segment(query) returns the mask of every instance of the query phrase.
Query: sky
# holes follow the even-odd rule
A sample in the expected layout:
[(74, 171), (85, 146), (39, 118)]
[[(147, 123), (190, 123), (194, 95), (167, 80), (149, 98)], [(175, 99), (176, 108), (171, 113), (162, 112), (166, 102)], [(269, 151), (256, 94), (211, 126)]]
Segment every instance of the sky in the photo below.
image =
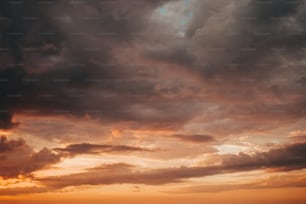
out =
[(2, 0), (0, 7), (0, 204), (36, 204), (97, 203), (118, 204), (124, 203), (197, 204), (305, 204), (306, 200), (306, 48), (306, 0), (60, 0)]

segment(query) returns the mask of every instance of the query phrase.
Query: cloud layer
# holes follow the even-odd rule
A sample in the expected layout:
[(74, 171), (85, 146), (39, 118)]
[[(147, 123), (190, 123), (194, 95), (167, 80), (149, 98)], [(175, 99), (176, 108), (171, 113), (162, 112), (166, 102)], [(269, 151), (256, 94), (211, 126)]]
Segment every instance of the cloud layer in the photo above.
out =
[[(44, 187), (0, 189), (0, 194), (12, 194), (42, 192), (74, 186), (94, 185), (129, 184), (162, 185), (189, 182), (203, 177), (258, 170), (287, 173), (292, 176), (290, 181), (273, 185), (271, 181), (269, 187), (301, 186), (305, 179), (293, 176), (306, 168), (305, 120), (306, 100), (305, 88), (306, 82), (305, 59), (306, 33), (306, 0), (300, 0), (151, 0), (126, 1), (122, 0), (103, 1), (99, 0), (69, 1), (56, 0), (44, 2), (32, 0), (14, 2), (5, 0), (0, 2), (0, 132), (0, 138), (0, 177), (4, 180), (28, 178)], [(69, 161), (72, 166), (86, 156), (91, 157), (95, 164), (78, 167), (79, 172), (57, 176), (38, 176), (34, 173), (50, 170), (54, 165), (65, 166)], [(224, 186), (223, 189), (262, 188), (262, 182), (247, 183)], [(208, 186), (197, 186), (182, 191), (207, 191)], [(217, 186), (212, 191), (217, 191), (221, 188)]]
[(305, 168), (306, 160), (306, 143), (299, 143), (280, 148), (271, 150), (267, 152), (260, 152), (254, 155), (249, 155), (242, 153), (238, 155), (225, 155), (223, 156), (221, 165), (215, 166), (204, 166), (172, 168), (164, 169), (146, 170), (142, 170), (133, 165), (122, 163), (108, 165), (104, 165), (89, 169), (85, 172), (81, 173), (64, 176), (45, 178), (41, 180), (45, 185), (57, 188), (61, 188), (69, 186), (90, 185), (112, 184), (125, 183), (157, 185), (171, 183), (181, 182), (185, 179), (228, 173), (248, 171), (261, 169), (279, 171), (288, 171)]

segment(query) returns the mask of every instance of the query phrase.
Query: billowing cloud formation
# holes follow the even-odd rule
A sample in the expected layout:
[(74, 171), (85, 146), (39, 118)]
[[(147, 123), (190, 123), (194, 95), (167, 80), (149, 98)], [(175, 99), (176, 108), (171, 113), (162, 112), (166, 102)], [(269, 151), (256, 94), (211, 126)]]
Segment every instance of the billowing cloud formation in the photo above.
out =
[[(163, 22), (163, 15), (155, 11), (165, 5), (175, 8), (183, 5), (181, 1), (144, 1), (126, 2), (118, 0), (112, 1), (85, 1), (79, 5), (72, 2), (53, 1), (47, 5), (33, 0), (14, 5), (6, 1), (2, 1), (0, 13), (3, 17), (1, 30), (3, 55), (0, 72), (1, 85), (0, 120), (0, 128), (5, 129), (17, 126), (12, 117), (16, 113), (24, 113), (38, 115), (74, 115), (79, 116), (90, 115), (108, 123), (125, 122), (134, 127), (143, 127), (177, 129), (194, 118), (200, 118), (206, 133), (217, 136), (243, 132), (251, 129), (255, 131), (271, 129), (298, 121), (304, 117), (305, 101), (303, 78), (305, 74), (303, 70), (304, 60), (301, 54), (305, 40), (304, 20), (305, 1), (269, 1), (269, 3), (254, 0), (246, 1), (191, 1), (189, 6), (192, 14), (185, 28), (185, 35), (175, 37), (176, 31), (166, 22), (171, 22), (171, 18), (182, 18), (175, 15)], [(84, 11), (80, 17), (78, 10)], [(163, 33), (155, 33), (159, 29)]]
[[(80, 4), (77, 10), (73, 4), (68, 2), (54, 1), (47, 5), (34, 1), (25, 2), (21, 4), (10, 4), (8, 0), (1, 3), (1, 14), (7, 18), (2, 28), (3, 41), (1, 45), (6, 47), (4, 54), (9, 60), (3, 62), (0, 73), (1, 83), (1, 98), (0, 109), (8, 113), (1, 114), (1, 128), (8, 128), (13, 127), (11, 114), (23, 112), (39, 115), (73, 114), (79, 116), (87, 114), (100, 118), (106, 121), (118, 121), (137, 122), (145, 124), (171, 126), (186, 120), (192, 110), (186, 102), (178, 102), (174, 108), (166, 99), (158, 99), (161, 103), (155, 103), (153, 97), (160, 95), (155, 90), (156, 83), (150, 70), (140, 70), (139, 64), (135, 67), (123, 66), (115, 60), (117, 53), (113, 53), (120, 44), (128, 40), (144, 26), (146, 17), (155, 6), (159, 5), (161, 1), (137, 1), (136, 5), (141, 4), (141, 9), (133, 3), (127, 3), (119, 0), (110, 2), (92, 1)], [(83, 10), (83, 17), (79, 16), (78, 9)], [(146, 108), (148, 113), (139, 111)]]
[(195, 167), (186, 167), (162, 169), (150, 170), (140, 169), (135, 166), (123, 163), (107, 165), (103, 165), (98, 167), (89, 169), (85, 172), (71, 175), (56, 177), (45, 178), (41, 180), (45, 185), (58, 188), (61, 188), (69, 186), (88, 185), (113, 184), (124, 183), (137, 183), (153, 185), (180, 182), (184, 179), (220, 174), (254, 170), (261, 169), (272, 169), (276, 171), (288, 171), (298, 169), (302, 169), (306, 167), (306, 143), (300, 143), (281, 148), (271, 150), (267, 152), (261, 152), (254, 155), (253, 156), (242, 153), (238, 155), (224, 155), (222, 164), (217, 166)]

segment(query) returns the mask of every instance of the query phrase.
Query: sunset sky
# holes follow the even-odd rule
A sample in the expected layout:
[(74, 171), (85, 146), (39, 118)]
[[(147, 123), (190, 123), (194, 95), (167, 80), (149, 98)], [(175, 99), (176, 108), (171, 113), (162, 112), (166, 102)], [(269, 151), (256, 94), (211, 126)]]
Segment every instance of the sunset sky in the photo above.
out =
[(0, 204), (102, 204), (154, 204), (306, 204), (306, 0), (0, 0)]

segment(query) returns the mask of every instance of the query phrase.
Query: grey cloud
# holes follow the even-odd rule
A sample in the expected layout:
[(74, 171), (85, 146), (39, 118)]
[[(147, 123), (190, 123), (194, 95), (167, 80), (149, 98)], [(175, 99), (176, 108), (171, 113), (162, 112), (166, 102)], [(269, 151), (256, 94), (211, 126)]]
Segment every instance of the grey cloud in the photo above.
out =
[(253, 15), (256, 17), (258, 22), (261, 23), (266, 23), (268, 24), (273, 23), (273, 18), (276, 18), (290, 16), (296, 13), (299, 7), (303, 4), (304, 4), (304, 0), (271, 0), (267, 1), (257, 0), (253, 0), (249, 3), (253, 11), (251, 14), (254, 13)]
[[(118, 0), (110, 2), (88, 1), (75, 5), (71, 2), (54, 1), (47, 5), (34, 1), (27, 1), (20, 4), (11, 4), (7, 1), (2, 1), (0, 13), (7, 18), (2, 29), (3, 40), (1, 44), (9, 50), (3, 53), (11, 60), (1, 67), (0, 75), (2, 86), (0, 90), (1, 99), (0, 109), (7, 112), (0, 115), (2, 129), (15, 127), (12, 121), (13, 114), (31, 110), (34, 115), (46, 115), (71, 114), (79, 116), (89, 114), (106, 122), (120, 121), (142, 123), (146, 125), (170, 127), (187, 120), (192, 116), (192, 112), (184, 111), (184, 115), (178, 111), (167, 108), (172, 106), (173, 102), (161, 97), (157, 100), (167, 105), (162, 108), (149, 98), (160, 95), (155, 90), (155, 76), (144, 77), (143, 73), (138, 73), (138, 68), (117, 64), (115, 49), (133, 41), (133, 36), (144, 28), (151, 11), (166, 1), (147, 1), (127, 2)], [(159, 118), (145, 115), (140, 115), (134, 109), (138, 105), (164, 115)], [(178, 103), (182, 110), (190, 109), (191, 104)], [(175, 121), (174, 118), (181, 118), (181, 121)], [(83, 11), (81, 17), (79, 10)], [(168, 111), (163, 111), (164, 107)]]
[[(213, 131), (220, 131), (238, 133), (258, 128), (267, 129), (275, 129), (274, 121), (278, 120), (280, 124), (287, 125), (304, 118), (305, 104), (305, 95), (303, 90), (302, 79), (305, 74), (303, 53), (305, 41), (305, 5), (304, 1), (255, 1), (213, 1), (194, 1), (197, 9), (190, 25), (192, 35), (184, 39), (188, 51), (184, 56), (193, 56), (193, 60), (185, 65), (185, 70), (203, 81), (203, 88), (200, 92), (204, 95), (201, 100), (217, 104), (219, 113), (214, 113), (216, 119), (215, 123), (229, 116), (232, 123), (226, 124), (219, 122), (220, 126), (210, 128), (209, 124), (215, 122), (208, 119), (203, 120), (211, 130), (211, 134), (218, 134)], [(180, 56), (174, 59), (169, 53), (173, 52), (172, 56), (177, 52), (169, 42), (168, 52), (158, 59), (162, 61), (182, 64)], [(240, 126), (236, 131), (235, 126)]]
[(0, 129), (10, 129), (15, 127), (19, 124), (17, 123), (12, 121), (12, 114), (8, 112), (7, 113), (4, 109), (4, 112), (1, 112), (0, 115)]
[[(150, 18), (152, 11), (159, 6), (171, 1), (140, 1), (128, 3), (124, 1), (86, 1), (77, 5), (67, 2), (54, 1), (51, 5), (41, 5), (34, 1), (25, 2), (20, 5), (12, 5), (5, 1), (1, 3), (1, 14), (7, 17), (1, 28), (3, 39), (0, 45), (9, 50), (3, 52), (6, 58), (1, 65), (0, 78), (1, 87), (0, 94), (3, 99), (0, 103), (0, 128), (7, 129), (18, 125), (12, 121), (12, 115), (32, 110), (34, 115), (71, 115), (83, 116), (87, 114), (100, 119), (104, 122), (127, 122), (139, 127), (153, 127), (177, 129), (196, 116), (203, 107), (193, 105), (202, 101), (220, 105), (221, 118), (231, 113), (234, 127), (236, 123), (246, 123), (246, 119), (270, 118), (259, 125), (275, 128), (270, 119), (286, 120), (281, 124), (296, 121), (303, 117), (302, 111), (305, 107), (305, 98), (302, 80), (305, 74), (300, 63), (303, 59), (299, 52), (303, 49), (304, 37), (304, 2), (270, 1), (269, 4), (261, 1), (219, 1), (193, 1), (193, 17), (183, 38), (173, 37), (175, 34), (166, 29), (167, 37), (152, 31), (165, 29)], [(178, 74), (176, 78), (201, 78), (201, 84), (195, 81), (190, 84), (194, 91), (182, 100), (179, 90), (187, 86), (184, 81), (179, 87), (174, 79), (165, 89), (157, 89), (172, 74)], [(129, 59), (123, 64), (118, 63), (118, 58), (128, 58), (132, 52), (122, 53), (116, 49), (122, 47), (134, 49), (143, 54), (140, 61), (152, 60), (153, 64), (140, 67), (128, 66)], [(264, 99), (268, 97), (279, 102), (283, 105), (268, 104)], [(260, 108), (260, 114), (249, 114), (249, 109), (256, 110)], [(287, 118), (279, 117), (279, 113), (273, 109), (285, 112)], [(186, 72), (179, 76), (176, 65)], [(292, 67), (284, 67), (288, 62), (296, 64)], [(166, 71), (159, 67), (159, 63), (166, 65)], [(299, 96), (293, 100), (289, 99), (294, 93)], [(174, 96), (167, 94), (168, 90), (175, 92)], [(241, 124), (245, 127), (250, 128), (250, 124)], [(237, 109), (237, 100), (242, 105)], [(79, 10), (83, 11), (83, 16), (79, 15)], [(279, 79), (287, 80), (281, 83)], [(277, 11), (270, 10), (277, 7)]]

